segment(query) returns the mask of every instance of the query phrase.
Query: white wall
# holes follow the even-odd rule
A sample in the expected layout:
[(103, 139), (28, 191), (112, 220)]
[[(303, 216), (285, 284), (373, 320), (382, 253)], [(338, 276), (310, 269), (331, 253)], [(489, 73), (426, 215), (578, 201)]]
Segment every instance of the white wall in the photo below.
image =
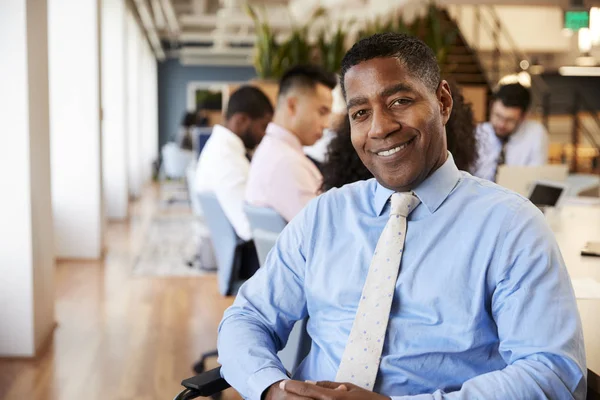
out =
[(0, 295), (0, 356), (33, 356), (44, 341), (48, 339), (54, 325), (54, 258), (49, 165), (48, 64), (46, 0), (5, 0), (0, 3), (0, 53), (3, 57), (0, 68), (0, 118), (2, 125), (0, 132), (0, 170), (5, 171), (2, 183), (7, 190), (0, 198)]
[(103, 120), (102, 128), (103, 180), (105, 207), (107, 218), (114, 220), (122, 220), (128, 217), (128, 196), (127, 133), (126, 68), (126, 60), (127, 38), (126, 34), (127, 14), (127, 8), (124, 0), (102, 0), (102, 98)]
[(48, 0), (49, 17), (50, 104), (52, 192), (57, 256), (65, 258), (85, 258), (96, 259), (101, 257), (103, 242), (103, 228), (100, 127), (99, 25), (99, 0)]
[[(563, 20), (563, 12), (561, 8), (556, 6), (504, 6), (494, 6), (494, 7), (503, 25), (520, 50), (526, 53), (558, 53), (569, 51), (571, 44), (571, 40), (562, 34)], [(489, 28), (479, 28), (479, 46), (477, 46), (474, 7), (470, 5), (462, 5), (460, 6), (449, 6), (451, 15), (457, 20), (462, 32), (469, 44), (481, 50), (491, 50), (495, 47), (492, 38), (487, 32), (492, 32)], [(490, 27), (491, 19), (485, 8), (482, 12), (483, 19)], [(501, 49), (510, 49), (509, 43), (505, 40), (500, 40)]]

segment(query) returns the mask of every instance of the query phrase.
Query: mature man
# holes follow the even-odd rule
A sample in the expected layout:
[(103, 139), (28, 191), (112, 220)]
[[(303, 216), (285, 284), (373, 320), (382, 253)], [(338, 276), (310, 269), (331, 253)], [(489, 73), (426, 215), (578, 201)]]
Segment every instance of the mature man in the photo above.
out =
[(250, 86), (244, 86), (235, 91), (230, 97), (225, 114), (225, 125), (216, 125), (201, 154), (197, 166), (195, 188), (197, 192), (214, 192), (224, 212), (240, 238), (247, 241), (252, 238), (250, 226), (243, 209), (245, 192), (250, 166), (250, 162), (247, 156), (247, 150), (256, 148), (264, 136), (266, 128), (273, 116), (273, 108), (268, 98), (260, 89)]
[(474, 175), (481, 178), (495, 181), (498, 167), (502, 164), (520, 166), (539, 166), (547, 163), (548, 155), (548, 135), (544, 126), (537, 122), (526, 119), (531, 100), (530, 90), (517, 83), (501, 86), (495, 94), (491, 105), (490, 120), (477, 126), (477, 135), (479, 143), (479, 156)]
[(332, 104), (332, 89), (338, 84), (335, 76), (316, 66), (298, 66), (287, 71), (281, 79), (276, 110), (273, 122), (268, 126), (266, 136), (255, 153), (252, 161), (246, 196), (247, 203), (272, 208), (289, 222), (311, 200), (318, 195), (323, 177), (315, 165), (304, 153), (303, 146), (312, 146), (322, 135), (327, 126)]
[[(416, 38), (387, 32), (360, 41), (345, 55), (341, 74), (351, 122), (352, 144), (375, 178), (329, 191), (312, 202), (286, 227), (265, 266), (242, 288), (233, 306), (227, 310), (220, 327), (219, 350), (224, 378), (246, 397), (252, 399), (403, 399), (584, 399), (586, 390), (584, 349), (580, 320), (570, 280), (552, 234), (539, 210), (524, 198), (458, 170), (446, 148), (445, 127), (452, 109), (452, 99), (447, 82), (442, 80), (433, 51)], [(307, 316), (312, 349), (290, 381), (275, 354), (285, 343), (294, 322)]]

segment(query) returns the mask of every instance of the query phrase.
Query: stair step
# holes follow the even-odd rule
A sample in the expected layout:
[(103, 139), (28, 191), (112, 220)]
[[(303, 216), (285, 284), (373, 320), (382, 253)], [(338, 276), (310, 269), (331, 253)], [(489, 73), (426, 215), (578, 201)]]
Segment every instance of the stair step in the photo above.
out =
[(457, 56), (464, 55), (472, 55), (473, 53), (471, 49), (467, 46), (458, 44), (453, 46), (452, 47), (449, 51), (448, 55), (459, 55)]

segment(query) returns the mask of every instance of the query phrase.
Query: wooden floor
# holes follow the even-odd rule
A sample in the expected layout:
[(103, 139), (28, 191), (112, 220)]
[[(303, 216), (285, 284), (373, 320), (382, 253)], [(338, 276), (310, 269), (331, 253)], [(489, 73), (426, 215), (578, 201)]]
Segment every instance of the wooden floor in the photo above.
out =
[[(107, 252), (104, 262), (60, 262), (57, 267), (56, 282), (56, 318), (58, 325), (50, 348), (36, 360), (0, 360), (0, 400), (170, 400), (181, 390), (178, 382), (192, 375), (191, 366), (201, 353), (215, 348), (217, 327), (223, 312), (232, 300), (218, 295), (215, 277), (173, 278), (135, 277), (131, 275), (132, 265), (149, 220), (158, 203), (156, 189), (151, 189), (132, 209), (132, 218), (129, 224), (109, 224), (107, 235)], [(230, 388), (227, 398), (237, 398)]]

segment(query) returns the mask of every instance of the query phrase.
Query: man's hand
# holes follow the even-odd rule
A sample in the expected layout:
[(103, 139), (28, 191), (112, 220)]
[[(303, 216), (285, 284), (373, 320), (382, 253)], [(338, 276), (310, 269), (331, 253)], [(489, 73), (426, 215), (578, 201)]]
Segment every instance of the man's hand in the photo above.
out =
[[(355, 385), (349, 383), (323, 382), (303, 382), (288, 380), (279, 383), (279, 389), (290, 395), (295, 395), (302, 399), (306, 398), (316, 400), (389, 400), (389, 397), (368, 391)], [(282, 397), (282, 399), (288, 399), (288, 397)]]
[(301, 396), (285, 391), (282, 387), (282, 382), (292, 382), (290, 381), (278, 381), (270, 386), (267, 390), (263, 393), (262, 400), (312, 400), (309, 398)]

